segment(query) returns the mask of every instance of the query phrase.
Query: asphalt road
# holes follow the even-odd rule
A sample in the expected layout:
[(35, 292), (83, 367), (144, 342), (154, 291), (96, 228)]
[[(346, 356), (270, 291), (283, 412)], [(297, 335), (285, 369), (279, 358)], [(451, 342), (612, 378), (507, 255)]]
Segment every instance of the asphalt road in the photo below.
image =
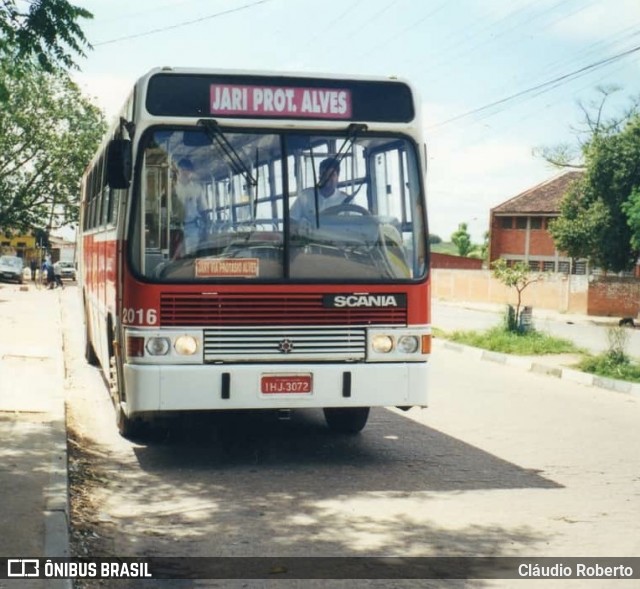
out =
[[(69, 288), (62, 293), (67, 371), (68, 414), (79, 437), (91, 476), (71, 500), (90, 500), (91, 509), (72, 524), (86, 532), (88, 546), (115, 556), (551, 556), (634, 556), (640, 554), (640, 404), (637, 397), (588, 387), (473, 358), (463, 353), (438, 348), (433, 355), (430, 409), (404, 412), (376, 408), (364, 432), (354, 437), (334, 435), (326, 428), (320, 411), (294, 411), (291, 421), (277, 421), (269, 415), (202, 416), (173, 423), (169, 434), (149, 444), (135, 444), (119, 438), (105, 386), (97, 371), (83, 363), (78, 296)], [(472, 587), (514, 587), (515, 580), (411, 581), (282, 581), (261, 579), (238, 581), (191, 580), (156, 582), (153, 587), (336, 587)], [(584, 581), (525, 581), (528, 587), (584, 587)], [(598, 580), (597, 587), (619, 587), (619, 581)], [(118, 581), (118, 587), (145, 586)]]

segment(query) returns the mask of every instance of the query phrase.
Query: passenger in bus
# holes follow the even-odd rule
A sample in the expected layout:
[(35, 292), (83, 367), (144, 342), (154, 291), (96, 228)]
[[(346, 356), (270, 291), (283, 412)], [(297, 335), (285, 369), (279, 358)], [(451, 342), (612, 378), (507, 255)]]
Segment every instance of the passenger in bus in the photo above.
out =
[(201, 229), (206, 221), (207, 209), (203, 188), (194, 178), (194, 167), (192, 161), (186, 157), (179, 160), (178, 165), (178, 175), (175, 187), (175, 194), (177, 198), (177, 208), (181, 210), (183, 229), (183, 254), (189, 254), (196, 250), (200, 240)]
[[(349, 195), (337, 188), (339, 179), (340, 169), (340, 164), (333, 158), (327, 158), (322, 160), (319, 167), (318, 190), (318, 203), (320, 212), (334, 206), (345, 204), (349, 201)], [(298, 222), (304, 219), (311, 221), (315, 219), (316, 212), (315, 205), (316, 200), (315, 191), (313, 187), (303, 190), (294, 203), (290, 210), (290, 218)]]

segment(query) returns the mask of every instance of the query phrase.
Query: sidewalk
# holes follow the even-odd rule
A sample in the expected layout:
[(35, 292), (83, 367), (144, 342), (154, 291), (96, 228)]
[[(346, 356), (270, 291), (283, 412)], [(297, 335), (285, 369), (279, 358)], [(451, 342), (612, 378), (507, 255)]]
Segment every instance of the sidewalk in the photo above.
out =
[[(571, 368), (581, 357), (576, 354), (561, 354), (537, 356), (519, 356), (489, 351), (440, 339), (434, 339), (434, 350), (447, 349), (466, 354), (480, 359), (517, 367), (525, 370), (558, 378), (565, 379), (585, 385), (633, 395), (640, 397), (640, 384), (597, 376)], [(618, 326), (619, 317), (608, 317), (563, 313), (551, 310), (533, 308), (534, 325), (546, 322), (562, 324), (589, 326), (604, 329), (611, 326)], [(497, 304), (436, 300), (433, 305), (444, 309), (456, 309), (462, 311), (471, 311), (483, 313), (498, 320), (504, 312), (505, 305)], [(460, 323), (456, 325), (456, 329), (468, 328), (460, 316)], [(584, 341), (573, 338), (578, 347), (584, 345)], [(434, 312), (434, 325), (438, 328), (438, 321)], [(637, 339), (640, 334), (631, 332)], [(584, 335), (584, 330), (577, 335)]]
[[(64, 365), (61, 335), (59, 290), (38, 289), (30, 283), (23, 286), (0, 283), (0, 434), (2, 438), (0, 469), (0, 488), (3, 492), (0, 507), (0, 555), (11, 557), (60, 557), (69, 555), (66, 438), (64, 414)], [(33, 581), (33, 587), (47, 586)]]

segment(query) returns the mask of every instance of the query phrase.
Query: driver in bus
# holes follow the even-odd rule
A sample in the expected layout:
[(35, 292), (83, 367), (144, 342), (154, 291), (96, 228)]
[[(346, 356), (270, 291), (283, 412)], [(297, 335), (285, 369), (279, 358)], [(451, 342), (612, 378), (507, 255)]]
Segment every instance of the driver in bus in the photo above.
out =
[[(318, 204), (320, 212), (329, 208), (345, 204), (349, 201), (349, 195), (337, 188), (339, 179), (340, 169), (340, 164), (333, 158), (327, 158), (321, 161), (319, 168), (319, 173)], [(301, 221), (305, 219), (310, 221), (315, 219), (315, 204), (316, 200), (315, 191), (313, 187), (303, 190), (294, 203), (290, 210), (290, 216), (293, 221)]]
[(201, 229), (206, 222), (206, 216), (208, 209), (202, 185), (194, 180), (194, 167), (192, 161), (186, 157), (179, 160), (178, 165), (178, 175), (175, 187), (175, 194), (182, 212), (183, 236), (183, 254), (190, 254), (196, 250), (200, 240)]

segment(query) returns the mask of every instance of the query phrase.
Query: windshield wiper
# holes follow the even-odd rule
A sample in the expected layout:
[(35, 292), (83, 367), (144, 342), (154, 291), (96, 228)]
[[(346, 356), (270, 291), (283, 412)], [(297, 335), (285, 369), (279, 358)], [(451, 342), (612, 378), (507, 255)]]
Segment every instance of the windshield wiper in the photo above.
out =
[(340, 167), (342, 161), (361, 132), (366, 132), (368, 128), (366, 124), (360, 124), (352, 123), (347, 128), (347, 135), (335, 156), (330, 160), (332, 165), (327, 166), (327, 172), (322, 176), (321, 176), (316, 185), (316, 188), (321, 188), (328, 180), (331, 170), (336, 167)]
[(219, 146), (222, 151), (227, 157), (232, 167), (234, 173), (240, 173), (248, 184), (257, 188), (257, 179), (255, 179), (235, 149), (227, 139), (216, 120), (210, 119), (200, 119), (197, 124), (203, 126), (209, 138)]

